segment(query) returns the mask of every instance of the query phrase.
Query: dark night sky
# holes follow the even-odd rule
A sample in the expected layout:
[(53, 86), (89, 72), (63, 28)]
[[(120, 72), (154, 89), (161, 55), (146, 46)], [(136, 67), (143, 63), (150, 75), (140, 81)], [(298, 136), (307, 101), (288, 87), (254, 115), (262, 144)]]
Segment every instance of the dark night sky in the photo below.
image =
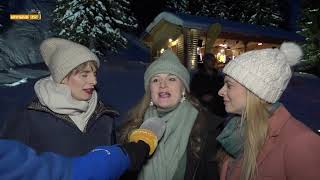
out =
[(139, 22), (140, 27), (139, 27), (138, 31), (141, 33), (153, 20), (160, 12), (164, 11), (165, 0), (132, 0), (131, 3), (132, 9), (135, 16)]

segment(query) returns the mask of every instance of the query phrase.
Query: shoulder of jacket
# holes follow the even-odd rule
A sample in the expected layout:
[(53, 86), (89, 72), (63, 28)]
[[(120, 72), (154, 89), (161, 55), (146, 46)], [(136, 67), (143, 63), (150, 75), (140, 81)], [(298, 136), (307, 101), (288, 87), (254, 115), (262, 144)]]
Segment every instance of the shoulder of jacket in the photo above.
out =
[(96, 108), (96, 112), (98, 115), (102, 115), (105, 114), (113, 118), (116, 118), (120, 116), (120, 113), (111, 106), (109, 105), (105, 105), (102, 101), (98, 101), (97, 107)]
[(209, 111), (204, 107), (200, 105), (194, 107), (199, 111), (198, 116), (196, 121), (199, 121), (197, 122), (203, 124), (208, 127), (207, 128), (211, 129), (215, 129), (223, 125), (224, 120), (223, 118), (216, 115)]
[(29, 110), (42, 111), (46, 112), (50, 112), (50, 109), (47, 107), (41, 104), (38, 98), (36, 96), (34, 97), (33, 97), (29, 104), (28, 104), (26, 109)]

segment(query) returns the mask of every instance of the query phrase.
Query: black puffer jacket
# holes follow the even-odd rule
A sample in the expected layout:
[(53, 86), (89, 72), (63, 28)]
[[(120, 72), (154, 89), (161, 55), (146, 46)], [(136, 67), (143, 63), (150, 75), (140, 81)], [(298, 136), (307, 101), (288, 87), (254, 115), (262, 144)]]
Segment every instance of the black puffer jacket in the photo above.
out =
[(57, 153), (68, 156), (72, 156), (81, 155), (100, 145), (110, 145), (115, 143), (115, 117), (119, 116), (119, 113), (109, 107), (104, 106), (102, 102), (98, 102), (97, 106), (86, 126), (84, 132), (80, 131), (73, 121), (66, 115), (57, 114), (41, 104), (37, 98), (35, 98), (28, 107), (16, 113), (14, 118), (6, 120), (1, 131), (1, 138), (10, 139), (14, 139), (24, 143), (30, 146), (39, 152), (46, 152), (48, 151)]
[[(218, 148), (218, 144), (216, 138), (222, 130), (223, 126), (223, 119), (201, 108), (202, 109), (198, 109), (199, 113), (190, 135), (188, 144), (187, 149), (187, 165), (185, 175), (185, 180), (219, 180), (218, 164), (216, 160), (216, 155)], [(198, 155), (199, 157), (192, 152), (192, 142), (196, 142), (196, 140), (192, 141), (192, 138), (200, 138), (200, 146), (196, 146), (196, 148), (200, 147)]]

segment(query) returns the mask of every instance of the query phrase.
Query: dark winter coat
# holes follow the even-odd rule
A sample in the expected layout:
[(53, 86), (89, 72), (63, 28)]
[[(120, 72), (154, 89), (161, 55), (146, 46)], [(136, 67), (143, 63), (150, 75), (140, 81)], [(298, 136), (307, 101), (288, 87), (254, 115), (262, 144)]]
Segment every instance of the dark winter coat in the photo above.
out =
[(57, 114), (41, 104), (37, 98), (28, 105), (29, 106), (16, 114), (15, 118), (6, 120), (1, 133), (2, 138), (18, 140), (30, 146), (39, 152), (44, 152), (48, 151), (57, 153), (68, 156), (72, 156), (81, 155), (91, 150), (97, 146), (104, 145), (110, 145), (115, 143), (115, 122), (114, 118), (120, 114), (109, 107), (105, 107), (102, 102), (98, 102), (96, 109), (89, 120), (83, 132), (78, 129), (78, 128), (68, 115)]
[[(223, 119), (209, 112), (202, 107), (196, 109), (200, 110), (192, 129), (187, 147), (187, 160), (185, 173), (184, 180), (219, 180), (218, 164), (215, 159), (218, 148), (218, 144), (216, 138), (223, 128)], [(124, 180), (132, 180), (137, 179), (138, 173), (127, 173), (119, 179)], [(199, 145), (193, 146), (191, 142), (199, 142)], [(197, 154), (193, 153), (195, 148), (200, 149)]]
[[(187, 148), (187, 165), (185, 175), (185, 180), (218, 180), (219, 178), (218, 168), (218, 164), (216, 160), (216, 155), (218, 148), (218, 144), (216, 138), (219, 134), (223, 128), (223, 119), (203, 109), (199, 109), (199, 113), (192, 130), (189, 138), (189, 142)], [(192, 149), (191, 140), (193, 138), (200, 138), (200, 149), (199, 158), (194, 155), (191, 150)]]
[[(222, 87), (224, 83), (223, 76), (218, 73), (218, 71), (214, 71), (211, 75), (205, 72), (206, 71), (201, 69), (196, 73), (194, 74), (191, 81), (190, 88), (191, 94), (197, 98), (198, 98), (202, 105), (204, 105), (209, 110), (213, 113), (224, 118), (226, 115), (225, 107), (223, 102), (223, 98), (218, 95), (218, 92)], [(211, 95), (213, 98), (208, 102), (205, 101), (201, 98), (205, 95)]]

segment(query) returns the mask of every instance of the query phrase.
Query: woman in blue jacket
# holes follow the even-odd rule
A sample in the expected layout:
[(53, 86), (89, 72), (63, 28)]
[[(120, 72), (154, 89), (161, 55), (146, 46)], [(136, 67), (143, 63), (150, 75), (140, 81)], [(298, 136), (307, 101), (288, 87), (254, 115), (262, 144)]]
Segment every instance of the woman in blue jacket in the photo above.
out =
[(117, 179), (123, 172), (129, 168), (130, 164), (129, 156), (121, 150), (120, 146), (115, 145), (113, 146), (105, 146), (99, 147), (99, 150), (95, 150), (83, 156), (73, 158), (69, 158), (52, 153), (46, 153), (38, 154), (32, 149), (24, 145), (14, 141), (6, 140), (0, 140), (0, 179), (7, 180), (82, 180), (95, 179), (93, 180)]
[(35, 83), (34, 88), (36, 96), (33, 101), (13, 118), (11, 118), (4, 122), (4, 127), (2, 131), (2, 138), (18, 140), (30, 146), (38, 152), (53, 152), (68, 156), (75, 156), (84, 154), (99, 145), (111, 145), (115, 143), (115, 136), (114, 119), (119, 113), (106, 106), (99, 100), (95, 87), (97, 83), (96, 76), (96, 72), (99, 67), (99, 60), (95, 54), (90, 51), (87, 47), (81, 45), (64, 39), (56, 38), (50, 38), (42, 42), (40, 48), (40, 52), (51, 74), (50, 76), (39, 80)]

